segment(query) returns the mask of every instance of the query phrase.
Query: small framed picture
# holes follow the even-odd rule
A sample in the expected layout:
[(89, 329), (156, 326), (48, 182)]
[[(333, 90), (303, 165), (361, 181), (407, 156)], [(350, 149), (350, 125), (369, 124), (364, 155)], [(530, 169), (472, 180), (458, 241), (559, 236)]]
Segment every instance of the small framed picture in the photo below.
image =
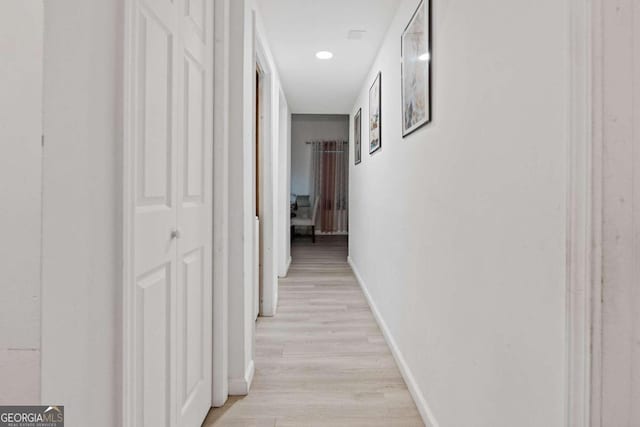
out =
[(422, 0), (403, 33), (401, 39), (402, 70), (401, 74), (402, 94), (402, 126), (403, 138), (431, 121), (431, 74), (432, 54), (431, 31), (431, 0)]
[(369, 91), (369, 153), (372, 154), (381, 148), (381, 79), (381, 71), (377, 75), (375, 80)]
[(355, 166), (362, 162), (361, 161), (362, 152), (361, 145), (362, 132), (361, 121), (361, 114), (362, 110), (360, 108), (355, 116), (354, 121), (354, 152)]

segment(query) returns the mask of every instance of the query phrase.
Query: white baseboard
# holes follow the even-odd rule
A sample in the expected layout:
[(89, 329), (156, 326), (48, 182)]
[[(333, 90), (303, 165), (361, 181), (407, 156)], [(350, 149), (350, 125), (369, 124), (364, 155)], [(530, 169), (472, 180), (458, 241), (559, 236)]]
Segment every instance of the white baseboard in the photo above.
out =
[(347, 259), (371, 309), (375, 319), (378, 324), (389, 347), (413, 399), (421, 416), (423, 421), (427, 427), (440, 427), (435, 418), (414, 378), (412, 373), (397, 345), (386, 324), (370, 294), (358, 270), (350, 256)]
[[(275, 296), (274, 294), (274, 300), (272, 306), (263, 306), (259, 316), (263, 317), (273, 317), (276, 315), (278, 302), (277, 291)], [(279, 279), (280, 278), (276, 277), (276, 284)]]
[(246, 370), (244, 378), (229, 379), (229, 395), (234, 396), (243, 396), (248, 394), (252, 383), (255, 371), (255, 365), (253, 360), (251, 360)]
[(275, 316), (276, 314), (275, 304), (274, 307), (270, 307), (267, 309), (263, 309), (260, 314), (259, 316), (261, 317), (265, 317), (270, 318)]
[(268, 303), (261, 299), (260, 306), (260, 310), (259, 315), (262, 317), (274, 317), (276, 314), (278, 300), (277, 302), (277, 298), (278, 292), (277, 288), (279, 285), (279, 277), (275, 272), (271, 279), (273, 282), (273, 288), (271, 289), (264, 287), (264, 293), (266, 296), (267, 292), (271, 295), (271, 301)]
[(284, 273), (285, 274), (279, 275), (279, 278), (283, 278), (288, 276), (288, 272), (290, 268), (292, 261), (292, 257), (290, 256), (287, 262)]

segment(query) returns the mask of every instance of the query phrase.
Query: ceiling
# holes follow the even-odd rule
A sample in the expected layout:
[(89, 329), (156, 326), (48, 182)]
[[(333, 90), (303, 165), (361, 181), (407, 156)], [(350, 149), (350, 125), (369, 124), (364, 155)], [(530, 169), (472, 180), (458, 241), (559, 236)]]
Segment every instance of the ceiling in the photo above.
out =
[[(367, 75), (398, 6), (400, 0), (257, 0), (263, 21), (267, 39), (275, 60), (288, 103), (292, 113), (324, 114), (349, 114)], [(315, 57), (317, 51), (331, 51), (334, 55), (332, 60), (320, 60)], [(355, 29), (361, 39), (350, 39), (348, 33)]]

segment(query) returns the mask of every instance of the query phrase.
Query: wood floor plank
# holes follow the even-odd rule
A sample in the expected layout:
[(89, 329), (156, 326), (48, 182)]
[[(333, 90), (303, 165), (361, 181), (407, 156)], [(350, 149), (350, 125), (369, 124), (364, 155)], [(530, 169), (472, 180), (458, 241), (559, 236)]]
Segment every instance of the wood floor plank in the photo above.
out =
[(259, 318), (256, 328), (256, 372), (249, 396), (230, 398), (224, 407), (211, 410), (203, 427), (320, 427), (343, 426), (355, 427), (386, 426), (409, 427), (424, 426), (391, 354), (351, 270), (347, 263), (347, 240), (343, 237), (319, 237), (315, 245), (306, 240), (296, 241), (292, 248), (293, 261), (287, 278), (280, 279), (278, 314), (272, 318)]

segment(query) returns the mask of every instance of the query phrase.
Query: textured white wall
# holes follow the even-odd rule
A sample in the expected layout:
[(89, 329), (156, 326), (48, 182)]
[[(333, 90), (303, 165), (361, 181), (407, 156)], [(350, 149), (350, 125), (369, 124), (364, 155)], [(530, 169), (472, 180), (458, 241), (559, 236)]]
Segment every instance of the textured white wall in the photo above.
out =
[(341, 115), (313, 115), (295, 114), (292, 116), (291, 155), (291, 192), (298, 195), (309, 195), (311, 191), (311, 172), (312, 146), (305, 142), (316, 140), (349, 140), (349, 116)]
[(120, 426), (121, 338), (122, 228), (121, 224), (122, 210), (122, 98), (123, 0), (58, 0), (45, 3), (45, 22), (44, 131), (46, 138), (44, 152), (43, 247), (42, 402), (66, 405), (67, 425), (86, 425), (88, 419), (97, 427)]
[(41, 218), (42, 112), (43, 34), (43, 1), (8, 0), (0, 2), (0, 191), (2, 198), (0, 213), (0, 290), (0, 404), (37, 404), (40, 400), (41, 289), (40, 272)]
[[(419, 0), (404, 0), (401, 5), (353, 109), (363, 108), (363, 160), (359, 166), (350, 165), (350, 256), (402, 357), (420, 400), (424, 400), (440, 426), (509, 427), (560, 427), (564, 424), (565, 350), (565, 223), (568, 81), (568, 18), (564, 1), (551, 0), (434, 1), (433, 55), (433, 123), (404, 139), (401, 135), (400, 36)], [(382, 150), (371, 157), (367, 152), (368, 90), (378, 71), (382, 72)]]
[(630, 427), (640, 425), (640, 324), (640, 292), (638, 288), (640, 277), (639, 263), (640, 249), (640, 1), (626, 0), (613, 2), (604, 0), (595, 2), (598, 7), (596, 14), (596, 71), (595, 75), (596, 101), (596, 138), (602, 138), (603, 156), (602, 164), (604, 180), (602, 187), (603, 206), (602, 243), (602, 358), (602, 393), (601, 422), (596, 418), (597, 426), (619, 426)]

